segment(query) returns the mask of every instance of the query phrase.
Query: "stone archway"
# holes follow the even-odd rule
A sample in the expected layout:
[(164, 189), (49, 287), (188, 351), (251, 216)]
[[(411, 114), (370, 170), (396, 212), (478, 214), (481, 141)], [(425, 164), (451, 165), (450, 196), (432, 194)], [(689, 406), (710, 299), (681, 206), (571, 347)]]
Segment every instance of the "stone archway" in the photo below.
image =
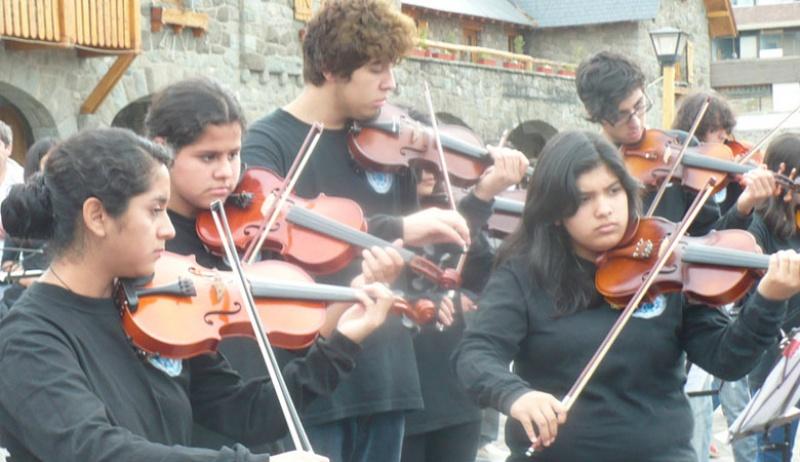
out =
[(28, 93), (21, 89), (5, 82), (0, 82), (0, 119), (7, 123), (12, 129), (14, 138), (12, 154), (12, 158), (23, 165), (27, 149), (38, 139), (49, 136), (54, 137), (59, 136), (55, 121), (49, 110), (41, 103)]
[(117, 127), (127, 128), (142, 136), (145, 136), (145, 118), (151, 102), (152, 95), (148, 95), (130, 103), (119, 111), (112, 120), (111, 125)]
[(548, 140), (558, 132), (558, 130), (546, 122), (539, 120), (530, 120), (522, 123), (516, 127), (510, 132), (508, 140), (515, 147), (526, 155), (529, 159), (535, 160)]

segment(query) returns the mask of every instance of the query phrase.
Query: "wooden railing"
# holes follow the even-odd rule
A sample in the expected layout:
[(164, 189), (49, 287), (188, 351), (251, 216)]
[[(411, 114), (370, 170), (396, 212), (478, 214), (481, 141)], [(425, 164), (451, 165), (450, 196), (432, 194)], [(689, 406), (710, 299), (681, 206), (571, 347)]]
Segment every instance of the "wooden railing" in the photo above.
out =
[(11, 41), (17, 39), (24, 43), (88, 48), (101, 53), (105, 50), (112, 51), (138, 51), (140, 44), (140, 21), (139, 0), (0, 0), (0, 37)]
[[(422, 50), (426, 52), (422, 55), (412, 52), (412, 55), (446, 60), (471, 62), (491, 67), (503, 67), (536, 73), (551, 74), (567, 77), (574, 77), (576, 66), (572, 64), (543, 59), (521, 54), (490, 48), (457, 44), (428, 40), (418, 40), (416, 51)], [(510, 66), (515, 63), (519, 66)]]

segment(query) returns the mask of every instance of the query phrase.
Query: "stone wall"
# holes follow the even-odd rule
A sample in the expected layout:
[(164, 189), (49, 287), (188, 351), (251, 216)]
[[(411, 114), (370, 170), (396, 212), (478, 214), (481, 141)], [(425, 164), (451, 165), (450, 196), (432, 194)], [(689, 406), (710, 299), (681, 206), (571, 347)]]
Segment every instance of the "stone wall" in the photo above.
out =
[[(456, 17), (446, 17), (429, 14), (419, 18), (428, 21), (428, 39), (438, 41), (461, 44), (465, 44), (463, 33), (463, 28), (462, 21)], [(494, 23), (484, 23), (479, 34), (479, 46), (508, 51), (508, 37), (505, 25)]]
[(519, 72), (458, 62), (445, 64), (435, 60), (419, 59), (408, 59), (398, 68), (396, 75), (398, 82), (398, 102), (424, 110), (423, 81), (428, 80), (436, 110), (456, 116), (486, 139), (496, 141), (505, 129), (511, 130), (527, 121), (537, 120), (545, 122), (558, 130), (589, 127), (581, 116), (583, 111), (574, 89), (574, 79), (561, 77)]
[[(172, 82), (192, 76), (203, 75), (218, 79), (237, 92), (249, 119), (253, 120), (291, 100), (302, 89), (302, 64), (299, 35), (304, 23), (294, 20), (292, 0), (195, 0), (195, 9), (210, 15), (209, 31), (205, 36), (196, 39), (188, 29), (177, 34), (169, 27), (158, 33), (149, 32), (150, 1), (144, 0), (142, 4), (142, 52), (94, 115), (79, 115), (81, 105), (115, 58), (80, 58), (71, 50), (16, 51), (0, 48), (0, 95), (20, 109), (31, 125), (34, 138), (45, 136), (68, 136), (81, 128), (110, 124), (115, 119), (133, 124), (141, 117), (142, 105), (152, 93)], [(572, 80), (559, 77), (527, 74), (460, 63), (408, 59), (397, 68), (398, 94), (396, 102), (423, 108), (422, 83), (425, 78), (431, 83), (436, 108), (465, 121), (487, 139), (496, 139), (502, 130), (532, 119), (543, 120), (561, 130), (580, 121)], [(495, 25), (497, 37), (505, 37), (501, 27)]]
[[(657, 18), (649, 21), (618, 23), (581, 27), (546, 29), (538, 29), (529, 33), (526, 38), (529, 48), (528, 53), (535, 57), (577, 63), (593, 53), (606, 50), (612, 50), (628, 56), (642, 67), (648, 82), (654, 82), (661, 74), (660, 68), (654, 53), (648, 31), (664, 27), (675, 27), (689, 33), (694, 50), (693, 68), (694, 76), (691, 85), (695, 88), (708, 88), (710, 84), (711, 41), (709, 37), (708, 24), (703, 0), (662, 0)], [(648, 124), (657, 127), (661, 125), (661, 110), (662, 88), (659, 81), (648, 88), (648, 93), (655, 102), (655, 106), (648, 116)]]
[[(208, 34), (196, 39), (188, 29), (176, 34), (170, 27), (158, 33), (150, 33), (150, 11), (153, 1), (142, 0), (142, 52), (94, 115), (79, 115), (80, 107), (115, 58), (79, 58), (74, 50), (14, 51), (0, 46), (0, 101), (9, 101), (25, 115), (34, 136), (68, 136), (81, 128), (109, 124), (115, 119), (131, 122), (140, 117), (148, 97), (163, 86), (187, 77), (205, 75), (221, 81), (236, 91), (249, 119), (253, 120), (291, 100), (302, 89), (302, 64), (299, 35), (304, 23), (294, 20), (293, 0), (194, 0), (195, 9), (210, 15)], [(575, 95), (573, 79), (551, 75), (526, 73), (457, 62), (453, 63), (427, 59), (408, 59), (397, 68), (398, 93), (394, 101), (423, 109), (422, 88), (424, 79), (430, 82), (437, 110), (461, 119), (487, 140), (496, 140), (504, 129), (545, 127), (546, 131), (589, 126), (582, 117), (583, 111)], [(646, 31), (662, 25), (676, 25), (692, 32), (695, 45), (695, 69), (699, 85), (707, 85), (709, 44), (702, 0), (663, 0), (659, 19), (653, 23), (630, 23), (584, 28), (534, 31), (526, 39), (528, 51), (532, 56), (576, 63), (589, 53), (609, 47), (630, 54), (643, 65), (650, 80), (659, 73)], [(483, 45), (505, 50), (508, 46), (504, 26), (487, 24), (482, 35)], [(448, 38), (449, 30), (460, 31), (460, 19), (431, 19), (431, 38)], [(681, 12), (674, 12), (676, 4), (682, 6)], [(660, 102), (660, 91), (652, 92)]]

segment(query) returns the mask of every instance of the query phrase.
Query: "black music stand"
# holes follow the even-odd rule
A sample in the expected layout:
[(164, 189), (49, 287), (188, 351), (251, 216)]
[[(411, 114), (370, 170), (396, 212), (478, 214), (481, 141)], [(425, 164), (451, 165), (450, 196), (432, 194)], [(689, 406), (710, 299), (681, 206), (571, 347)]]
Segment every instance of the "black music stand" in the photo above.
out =
[(781, 451), (784, 461), (789, 461), (790, 457), (789, 450), (790, 444), (788, 431), (792, 421), (800, 418), (800, 410), (795, 405), (800, 397), (800, 332), (793, 331), (790, 338), (784, 342), (779, 360), (768, 376), (760, 390), (756, 393), (743, 411), (729, 429), (729, 441), (760, 433), (768, 434), (773, 429), (784, 426), (785, 442), (772, 444), (762, 449), (769, 451)]

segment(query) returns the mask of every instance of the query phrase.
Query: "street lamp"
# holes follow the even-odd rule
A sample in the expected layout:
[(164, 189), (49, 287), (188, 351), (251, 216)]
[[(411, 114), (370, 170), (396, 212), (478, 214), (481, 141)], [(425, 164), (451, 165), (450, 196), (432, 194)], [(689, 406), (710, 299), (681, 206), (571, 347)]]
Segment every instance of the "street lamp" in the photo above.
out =
[(687, 34), (677, 28), (667, 27), (651, 31), (650, 36), (655, 53), (662, 69), (663, 83), (662, 110), (662, 127), (667, 128), (671, 125), (675, 110), (675, 67), (685, 47)]

